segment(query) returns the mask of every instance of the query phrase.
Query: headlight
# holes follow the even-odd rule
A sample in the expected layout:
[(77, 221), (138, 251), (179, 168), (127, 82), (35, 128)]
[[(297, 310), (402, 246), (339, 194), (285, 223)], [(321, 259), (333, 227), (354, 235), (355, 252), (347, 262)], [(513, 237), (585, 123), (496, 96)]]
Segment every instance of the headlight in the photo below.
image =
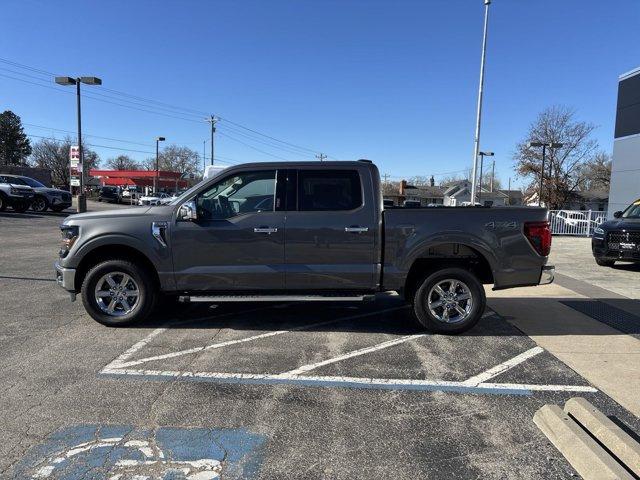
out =
[(604, 235), (605, 233), (605, 232), (602, 228), (598, 227), (597, 226), (594, 230), (594, 234)]
[(66, 257), (66, 256), (74, 244), (77, 239), (79, 235), (79, 228), (76, 226), (72, 226), (63, 225), (61, 228), (61, 233), (62, 237), (61, 242), (61, 247), (58, 255), (62, 258)]
[(10, 187), (10, 192), (12, 195), (16, 195), (20, 194), (20, 190), (13, 187)]

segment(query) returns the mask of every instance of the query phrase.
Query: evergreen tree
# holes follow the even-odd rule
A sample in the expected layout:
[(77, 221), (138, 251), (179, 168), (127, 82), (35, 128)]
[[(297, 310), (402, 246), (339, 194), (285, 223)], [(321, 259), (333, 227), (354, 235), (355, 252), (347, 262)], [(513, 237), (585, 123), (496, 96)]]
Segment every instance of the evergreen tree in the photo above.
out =
[(29, 140), (23, 130), (20, 117), (15, 114), (11, 111), (7, 110), (0, 114), (0, 164), (5, 165), (24, 165), (32, 150)]

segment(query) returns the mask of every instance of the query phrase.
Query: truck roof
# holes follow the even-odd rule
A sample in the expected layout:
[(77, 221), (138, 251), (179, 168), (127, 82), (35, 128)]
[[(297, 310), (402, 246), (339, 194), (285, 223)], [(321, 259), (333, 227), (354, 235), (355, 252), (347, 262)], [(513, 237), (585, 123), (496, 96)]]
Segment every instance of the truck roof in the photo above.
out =
[(373, 162), (366, 160), (357, 160), (351, 161), (325, 161), (321, 162), (317, 161), (291, 161), (269, 162), (263, 162), (241, 163), (227, 168), (242, 167), (279, 168), (314, 167), (322, 168), (329, 167), (370, 167), (377, 168)]

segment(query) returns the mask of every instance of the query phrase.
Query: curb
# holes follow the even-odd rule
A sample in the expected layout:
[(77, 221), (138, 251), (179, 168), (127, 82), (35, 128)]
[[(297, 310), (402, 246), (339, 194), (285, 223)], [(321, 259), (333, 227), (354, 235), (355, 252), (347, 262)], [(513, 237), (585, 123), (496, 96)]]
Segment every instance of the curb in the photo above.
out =
[(533, 421), (563, 455), (584, 480), (633, 480), (634, 478), (629, 472), (616, 458), (611, 455), (576, 422), (557, 405), (544, 405), (534, 414)]
[(564, 408), (564, 412), (570, 416), (592, 435), (622, 463), (637, 476), (640, 476), (640, 445), (627, 433), (585, 399), (576, 397), (567, 401)]

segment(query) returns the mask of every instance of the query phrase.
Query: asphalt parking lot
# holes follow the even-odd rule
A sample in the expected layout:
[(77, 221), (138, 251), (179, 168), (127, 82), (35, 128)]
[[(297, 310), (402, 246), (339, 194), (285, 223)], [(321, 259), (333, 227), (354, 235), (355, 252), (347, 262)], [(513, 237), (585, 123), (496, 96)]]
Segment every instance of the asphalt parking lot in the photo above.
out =
[[(0, 213), (0, 309), (0, 391), (0, 478), (102, 479), (157, 478), (495, 478), (572, 478), (576, 473), (531, 421), (535, 410), (547, 403), (561, 403), (579, 394), (631, 431), (640, 432), (640, 420), (516, 327), (517, 321), (488, 310), (479, 325), (467, 334), (455, 337), (422, 334), (399, 297), (385, 295), (373, 304), (284, 304), (168, 305), (137, 328), (108, 328), (96, 323), (54, 283), (52, 264), (56, 256), (59, 233), (57, 227), (64, 215)], [(506, 295), (498, 304), (508, 309), (510, 300)]]

